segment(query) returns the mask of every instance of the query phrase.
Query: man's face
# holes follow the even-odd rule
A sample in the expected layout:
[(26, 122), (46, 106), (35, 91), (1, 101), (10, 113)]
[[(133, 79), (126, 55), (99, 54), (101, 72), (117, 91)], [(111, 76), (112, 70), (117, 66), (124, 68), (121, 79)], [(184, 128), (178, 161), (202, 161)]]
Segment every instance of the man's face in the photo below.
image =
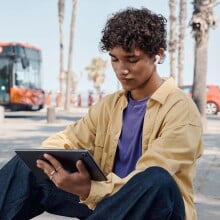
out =
[(122, 86), (125, 90), (130, 91), (135, 94), (136, 93), (140, 93), (147, 90), (152, 76), (156, 72), (155, 63), (154, 65), (155, 57), (151, 58), (147, 55), (141, 50), (140, 49), (136, 49), (130, 52), (128, 52), (124, 50), (120, 47), (115, 47), (109, 51), (110, 57), (111, 55), (111, 60), (112, 66), (116, 74), (116, 75)]

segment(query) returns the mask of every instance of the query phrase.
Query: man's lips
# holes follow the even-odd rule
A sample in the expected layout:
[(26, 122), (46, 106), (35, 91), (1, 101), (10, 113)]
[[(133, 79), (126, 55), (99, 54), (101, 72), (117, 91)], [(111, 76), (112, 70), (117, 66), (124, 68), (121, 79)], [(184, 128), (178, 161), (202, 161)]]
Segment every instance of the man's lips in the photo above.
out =
[(133, 79), (128, 77), (126, 78), (119, 78), (120, 81), (128, 81)]

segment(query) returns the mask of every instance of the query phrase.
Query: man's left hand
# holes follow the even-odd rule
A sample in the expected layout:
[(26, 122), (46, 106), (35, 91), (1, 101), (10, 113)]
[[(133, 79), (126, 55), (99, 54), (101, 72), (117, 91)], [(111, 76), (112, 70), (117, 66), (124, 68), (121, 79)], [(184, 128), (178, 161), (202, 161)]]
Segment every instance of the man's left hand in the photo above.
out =
[(78, 171), (71, 173), (65, 170), (62, 166), (62, 164), (52, 156), (48, 154), (44, 154), (44, 158), (49, 162), (47, 162), (43, 160), (37, 160), (37, 167), (43, 170), (49, 177), (51, 181), (53, 181), (56, 186), (61, 189), (67, 192), (69, 192), (79, 196), (83, 200), (87, 198), (90, 192), (91, 184), (91, 178), (85, 166), (81, 160), (76, 161), (76, 167)]

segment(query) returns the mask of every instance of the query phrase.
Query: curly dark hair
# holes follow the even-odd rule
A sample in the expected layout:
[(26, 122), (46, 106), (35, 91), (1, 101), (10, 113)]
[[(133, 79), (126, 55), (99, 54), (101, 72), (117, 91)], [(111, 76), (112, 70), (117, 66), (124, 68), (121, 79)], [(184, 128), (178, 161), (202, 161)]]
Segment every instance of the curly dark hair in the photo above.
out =
[(106, 52), (113, 48), (118, 46), (129, 52), (136, 48), (138, 48), (142, 50), (151, 57), (158, 54), (159, 48), (167, 49), (167, 41), (166, 43), (167, 34), (166, 27), (167, 19), (160, 14), (156, 14), (146, 8), (137, 9), (129, 7), (127, 9), (117, 12), (110, 17), (107, 21), (105, 26), (102, 31), (102, 37), (99, 44), (101, 51)]

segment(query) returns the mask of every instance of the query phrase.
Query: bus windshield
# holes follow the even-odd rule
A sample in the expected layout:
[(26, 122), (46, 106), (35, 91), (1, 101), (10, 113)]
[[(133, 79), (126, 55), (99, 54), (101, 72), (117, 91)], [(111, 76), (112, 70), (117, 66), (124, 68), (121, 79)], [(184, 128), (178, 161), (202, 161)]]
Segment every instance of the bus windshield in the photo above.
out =
[(35, 60), (30, 60), (28, 61), (28, 65), (25, 69), (22, 64), (22, 60), (20, 58), (16, 58), (14, 63), (13, 64), (13, 71), (15, 79), (14, 80), (14, 85), (18, 87), (22, 88), (39, 89), (40, 87), (41, 81), (39, 71), (40, 73), (40, 65), (39, 61)]

